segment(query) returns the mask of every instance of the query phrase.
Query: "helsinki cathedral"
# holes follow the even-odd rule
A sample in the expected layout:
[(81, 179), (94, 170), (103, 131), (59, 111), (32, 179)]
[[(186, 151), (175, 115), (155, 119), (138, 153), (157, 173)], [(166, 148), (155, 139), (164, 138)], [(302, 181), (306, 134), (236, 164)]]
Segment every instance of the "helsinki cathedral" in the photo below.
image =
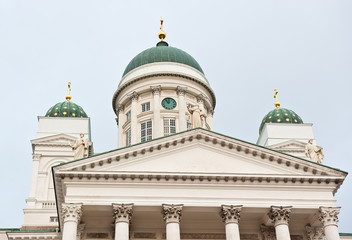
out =
[(275, 102), (272, 111), (263, 117), (259, 129), (259, 137), (255, 144), (224, 135), (213, 131), (213, 116), (216, 103), (216, 95), (198, 62), (190, 54), (167, 44), (162, 19), (159, 35), (160, 40), (155, 46), (141, 52), (128, 63), (112, 99), (112, 109), (115, 113), (118, 127), (118, 144), (117, 149), (102, 153), (94, 153), (89, 116), (81, 106), (71, 101), (70, 86), (66, 101), (55, 104), (43, 115), (38, 117), (37, 137), (31, 141), (33, 152), (32, 176), (29, 194), (24, 211), (24, 221), (21, 228), (0, 229), (0, 240), (168, 240), (327, 240), (352, 239), (352, 234), (339, 234), (338, 227), (339, 208), (334, 197), (346, 177), (347, 172), (324, 165), (322, 148), (316, 145), (311, 123), (305, 123), (294, 111), (281, 107), (278, 98), (278, 90), (274, 91)]

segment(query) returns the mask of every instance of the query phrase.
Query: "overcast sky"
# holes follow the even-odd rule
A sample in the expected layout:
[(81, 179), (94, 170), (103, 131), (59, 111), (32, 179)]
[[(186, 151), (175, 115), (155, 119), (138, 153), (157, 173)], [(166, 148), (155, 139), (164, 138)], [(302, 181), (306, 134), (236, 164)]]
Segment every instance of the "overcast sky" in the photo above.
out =
[[(324, 148), (325, 160), (323, 164), (350, 172), (352, 171), (351, 155), (352, 83), (352, 1), (309, 1), (305, 0), (285, 1), (179, 1), (123, 1), (62, 0), (58, 1), (14, 0), (0, 0), (0, 79), (1, 83), (0, 144), (1, 148), (0, 201), (0, 227), (20, 227), (23, 222), (23, 209), (28, 196), (32, 164), (32, 152), (30, 140), (35, 138), (37, 127), (37, 116), (43, 116), (50, 107), (65, 100), (68, 80), (72, 82), (72, 102), (81, 105), (91, 118), (92, 137), (96, 153), (117, 148), (117, 128), (111, 102), (124, 69), (132, 58), (143, 50), (154, 46), (158, 42), (159, 18), (164, 17), (164, 27), (169, 45), (186, 51), (199, 62), (217, 97), (217, 104), (214, 117), (214, 127), (217, 132), (255, 143), (258, 137), (258, 129), (263, 116), (274, 108), (273, 89), (278, 88), (281, 106), (293, 110), (307, 123), (312, 123), (317, 144)], [(352, 176), (348, 176), (336, 195), (337, 205), (341, 207), (339, 232), (352, 232), (350, 220), (352, 213)]]

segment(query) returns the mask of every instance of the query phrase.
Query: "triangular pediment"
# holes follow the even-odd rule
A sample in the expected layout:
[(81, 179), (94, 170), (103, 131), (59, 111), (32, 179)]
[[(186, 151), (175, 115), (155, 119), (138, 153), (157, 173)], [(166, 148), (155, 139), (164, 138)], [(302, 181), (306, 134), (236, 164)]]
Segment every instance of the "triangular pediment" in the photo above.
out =
[(32, 144), (47, 144), (64, 143), (73, 143), (76, 139), (77, 138), (66, 134), (58, 134), (54, 135), (45, 137), (39, 138), (32, 140), (31, 141)]
[(201, 129), (194, 130), (125, 148), (120, 149), (63, 165), (56, 168), (59, 172), (92, 172), (106, 174), (131, 173), (176, 174), (224, 175), (265, 176), (294, 176), (341, 175), (339, 171), (305, 160), (235, 139), (227, 137), (208, 131)]

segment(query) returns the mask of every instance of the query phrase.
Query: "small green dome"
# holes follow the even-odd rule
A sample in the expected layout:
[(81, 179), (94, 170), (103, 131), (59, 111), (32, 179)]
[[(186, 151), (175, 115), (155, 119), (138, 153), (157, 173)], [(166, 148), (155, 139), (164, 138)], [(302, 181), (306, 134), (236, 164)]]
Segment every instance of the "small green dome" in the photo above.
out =
[(198, 63), (192, 56), (185, 52), (177, 48), (169, 47), (167, 43), (162, 41), (157, 44), (157, 46), (143, 51), (133, 58), (127, 66), (122, 76), (124, 76), (129, 72), (138, 67), (148, 64), (158, 62), (174, 62), (184, 64), (194, 68), (204, 74), (203, 70)]
[(63, 101), (65, 102), (58, 103), (56, 104), (48, 110), (45, 116), (48, 117), (69, 117), (82, 118), (86, 118), (88, 117), (84, 110), (78, 105), (72, 102), (68, 101)]
[(286, 123), (299, 124), (303, 124), (303, 120), (293, 111), (288, 109), (282, 108), (276, 108), (268, 113), (263, 119), (260, 126), (259, 131), (259, 133), (260, 135), (265, 124), (266, 123)]

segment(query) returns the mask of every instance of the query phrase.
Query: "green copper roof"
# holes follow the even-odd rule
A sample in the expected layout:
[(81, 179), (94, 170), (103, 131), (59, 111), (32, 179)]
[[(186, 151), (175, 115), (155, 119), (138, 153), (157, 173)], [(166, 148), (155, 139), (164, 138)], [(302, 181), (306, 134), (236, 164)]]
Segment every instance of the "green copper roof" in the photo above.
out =
[(288, 123), (299, 124), (303, 124), (303, 122), (301, 118), (293, 111), (288, 109), (283, 108), (279, 108), (271, 111), (265, 116), (264, 117), (261, 123), (259, 130), (259, 134), (261, 134), (263, 128), (265, 123)]
[(88, 116), (80, 106), (74, 103), (69, 101), (65, 101), (65, 102), (58, 103), (49, 109), (45, 115), (47, 117), (70, 117), (83, 118), (87, 118)]
[(173, 47), (169, 47), (166, 42), (159, 42), (156, 47), (150, 48), (140, 53), (131, 60), (124, 71), (123, 76), (124, 76), (129, 72), (138, 67), (148, 64), (158, 62), (174, 62), (184, 64), (192, 67), (196, 69), (204, 74), (203, 70), (198, 63), (192, 56), (185, 52), (179, 49)]

